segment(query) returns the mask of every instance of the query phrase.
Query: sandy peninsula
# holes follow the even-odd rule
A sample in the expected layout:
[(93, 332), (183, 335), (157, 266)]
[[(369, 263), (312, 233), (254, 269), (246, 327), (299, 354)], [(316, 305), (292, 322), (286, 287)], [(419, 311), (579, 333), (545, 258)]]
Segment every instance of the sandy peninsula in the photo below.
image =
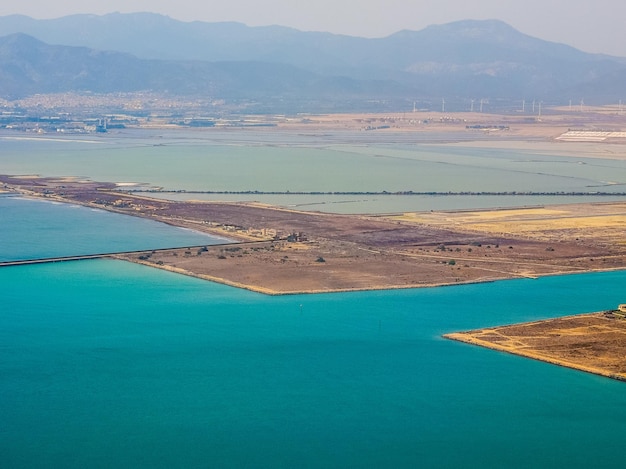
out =
[(447, 338), (513, 354), (616, 379), (626, 382), (626, 320), (623, 316), (610, 311), (563, 317), (527, 323), (481, 329), (443, 335)]
[[(383, 215), (346, 215), (299, 211), (253, 203), (178, 201), (147, 197), (125, 191), (127, 185), (66, 178), (0, 175), (0, 188), (6, 191), (62, 202), (73, 203), (146, 218), (219, 236), (240, 243), (227, 246), (198, 246), (118, 255), (122, 259), (269, 294), (282, 294), (424, 287), (626, 268), (626, 202), (606, 202), (497, 210), (437, 211)], [(328, 131), (393, 133), (393, 139), (403, 134), (436, 136), (438, 144), (453, 145), (458, 144), (505, 148), (524, 148), (618, 159), (626, 159), (626, 115), (618, 108), (609, 106), (600, 108), (546, 110), (544, 115), (513, 114), (412, 112), (376, 114), (336, 114), (270, 118), (275, 125), (267, 132), (291, 132), (321, 135)]]
[(7, 190), (46, 199), (95, 207), (134, 216), (138, 216), (227, 238), (242, 244), (214, 246), (191, 246), (182, 248), (120, 254), (117, 258), (269, 294), (285, 294), (407, 288), (448, 285), (626, 268), (626, 202), (564, 205), (519, 209), (414, 213), (379, 216), (345, 215), (305, 212), (254, 204), (203, 202), (180, 202), (149, 198), (121, 192), (116, 184), (64, 179), (0, 176), (0, 181)]

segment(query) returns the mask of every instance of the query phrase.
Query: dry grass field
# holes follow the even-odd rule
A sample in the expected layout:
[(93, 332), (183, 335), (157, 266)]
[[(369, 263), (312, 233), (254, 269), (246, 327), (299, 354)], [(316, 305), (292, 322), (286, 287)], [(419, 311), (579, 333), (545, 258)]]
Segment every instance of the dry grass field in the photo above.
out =
[[(529, 209), (414, 213), (391, 216), (342, 215), (295, 211), (253, 204), (198, 202), (176, 202), (117, 193), (113, 184), (63, 180), (62, 186), (56, 179), (4, 177), (0, 179), (8, 188), (28, 195), (60, 201), (77, 203), (150, 219), (247, 242), (254, 240), (265, 243), (236, 246), (196, 247), (172, 250), (126, 254), (123, 259), (270, 294), (277, 294), (422, 287), (488, 281), (519, 277), (535, 278), (539, 276), (626, 268), (626, 205), (622, 203), (579, 204)], [(303, 235), (288, 240), (295, 232)]]
[(391, 218), (410, 223), (461, 227), (465, 230), (480, 233), (493, 235), (514, 234), (520, 237), (557, 242), (578, 241), (586, 237), (592, 237), (599, 242), (604, 241), (609, 244), (626, 244), (626, 203), (613, 202), (610, 203), (576, 204), (546, 207), (476, 211), (442, 212), (408, 213)]
[(466, 332), (446, 334), (446, 338), (510, 353), (563, 366), (626, 381), (626, 319), (609, 312), (596, 313), (564, 317), (542, 321), (481, 329)]

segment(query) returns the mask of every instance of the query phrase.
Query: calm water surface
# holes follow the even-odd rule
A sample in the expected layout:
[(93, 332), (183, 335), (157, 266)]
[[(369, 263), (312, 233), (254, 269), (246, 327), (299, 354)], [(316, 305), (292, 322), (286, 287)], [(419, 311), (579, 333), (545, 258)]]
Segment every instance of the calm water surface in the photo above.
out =
[[(611, 308), (624, 300), (625, 271), (430, 289), (269, 297), (120, 261), (98, 260), (0, 269), (0, 467), (21, 468), (54, 467), (174, 467), (187, 468), (226, 467), (397, 468), (486, 467), (553, 468), (622, 467), (626, 414), (625, 383), (442, 339), (442, 333)], [(448, 149), (438, 155), (425, 149), (353, 147), (313, 148), (318, 139), (307, 140), (301, 155), (278, 145), (276, 151), (253, 140), (238, 148), (218, 139), (208, 150), (204, 140), (195, 145), (166, 136), (163, 148), (134, 139), (91, 143), (26, 141), (0, 140), (2, 172), (85, 176), (112, 181), (141, 181), (175, 187), (184, 182), (188, 188), (253, 183), (260, 174), (270, 187), (334, 187), (334, 181), (348, 181), (356, 187), (367, 187), (379, 171), (390, 184), (398, 173), (407, 173), (397, 184), (425, 185), (440, 168), (457, 168)], [(0, 196), (0, 258), (21, 258), (205, 243), (206, 237), (150, 222), (82, 208)], [(601, 181), (605, 175), (579, 171), (568, 159), (550, 162), (547, 155), (534, 166), (517, 156), (492, 163), (494, 155), (476, 153), (460, 171), (443, 172), (438, 187), (456, 186), (465, 171), (474, 176), (511, 177), (511, 167), (522, 168), (511, 181), (530, 179), (540, 186), (577, 187)], [(615, 162), (611, 182), (623, 178), (623, 168)], [(345, 180), (318, 162), (347, 171)], [(549, 176), (530, 178), (531, 169)]]
[(626, 432), (626, 398), (624, 383), (439, 338), (445, 332), (608, 308), (623, 300), (626, 273), (604, 273), (423, 290), (268, 297), (118, 261), (102, 260), (0, 269), (3, 298), (0, 320), (0, 417), (2, 421), (0, 459), (3, 467), (470, 467), (622, 467), (624, 446), (617, 436)]
[[(0, 466), (15, 468), (52, 467), (313, 467), (573, 467), (622, 467), (624, 446), (617, 436), (626, 433), (626, 398), (624, 383), (442, 339), (445, 332), (605, 309), (623, 301), (626, 272), (577, 275), (432, 289), (270, 297), (119, 261), (101, 260), (0, 268), (0, 423)], [(90, 223), (117, 226), (118, 220), (83, 220), (81, 211), (73, 209), (75, 235), (91, 232)], [(27, 224), (41, 207), (28, 202), (15, 220), (2, 219), (28, 232)], [(69, 245), (62, 236), (50, 234), (42, 244), (55, 253)], [(180, 234), (167, 226), (159, 240), (169, 246)], [(89, 249), (111, 250), (111, 239), (105, 237)], [(20, 255), (21, 244), (13, 243), (12, 255)], [(154, 226), (133, 228), (147, 235)], [(48, 211), (68, 209), (54, 204)]]
[(227, 240), (141, 218), (125, 216), (105, 211), (78, 206), (12, 196), (0, 195), (0, 261), (30, 259), (163, 248), (205, 245), (227, 242)]
[[(100, 181), (144, 183), (172, 190), (203, 191), (355, 191), (394, 192), (411, 190), (415, 192), (446, 191), (624, 192), (626, 187), (626, 161), (582, 157), (580, 151), (573, 157), (556, 144), (551, 152), (526, 151), (519, 149), (493, 149), (425, 142), (416, 134), (374, 135), (368, 132), (321, 135), (246, 130), (190, 132), (127, 130), (101, 136), (69, 137), (19, 138), (12, 134), (0, 134), (0, 167), (4, 173), (87, 177)], [(182, 197), (215, 200), (256, 200), (306, 209), (356, 213), (510, 206), (587, 201), (577, 197), (561, 198), (449, 198), (333, 196), (199, 196), (194, 194)]]

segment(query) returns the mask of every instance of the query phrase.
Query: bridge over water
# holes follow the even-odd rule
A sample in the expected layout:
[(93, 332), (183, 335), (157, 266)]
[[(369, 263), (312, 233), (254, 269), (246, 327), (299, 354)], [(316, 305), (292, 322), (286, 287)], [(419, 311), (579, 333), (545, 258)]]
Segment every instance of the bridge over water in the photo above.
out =
[(192, 246), (181, 246), (165, 248), (126, 251), (77, 255), (42, 258), (16, 260), (0, 261), (0, 267), (6, 267), (23, 265), (42, 264), (60, 262), (74, 261), (95, 259), (104, 258), (120, 255), (126, 255), (139, 254), (149, 252), (159, 252), (183, 249), (193, 249), (210, 248), (224, 246), (230, 247), (250, 245), (262, 243), (266, 243), (273, 240), (261, 240), (257, 241), (248, 241), (221, 243)]

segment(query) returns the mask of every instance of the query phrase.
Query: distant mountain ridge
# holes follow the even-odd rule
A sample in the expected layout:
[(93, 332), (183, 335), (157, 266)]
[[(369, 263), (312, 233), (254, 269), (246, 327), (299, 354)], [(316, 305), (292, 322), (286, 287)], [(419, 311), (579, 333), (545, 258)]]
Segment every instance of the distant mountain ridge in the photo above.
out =
[(18, 33), (0, 38), (0, 97), (15, 99), (36, 94), (60, 93), (69, 91), (103, 93), (150, 91), (172, 95), (214, 97), (236, 100), (260, 99), (267, 103), (275, 100), (290, 99), (295, 101), (320, 99), (331, 100), (338, 96), (348, 99), (353, 96), (373, 95), (381, 90), (388, 91), (384, 83), (344, 78), (323, 77), (287, 64), (273, 64), (262, 62), (229, 62), (175, 61), (139, 59), (129, 54), (110, 51), (99, 51), (83, 47), (49, 45), (25, 34)]
[[(74, 15), (51, 20), (39, 20), (17, 15), (0, 17), (0, 35), (27, 34), (47, 43), (86, 48), (82, 54), (71, 48), (65, 52), (85, 65), (79, 73), (77, 64), (65, 64), (69, 72), (54, 71), (54, 62), (61, 66), (63, 56), (61, 49), (38, 47), (38, 55), (23, 55), (21, 63), (8, 49), (25, 46), (26, 39), (2, 40), (0, 58), (0, 94), (18, 96), (37, 91), (37, 74), (57, 77), (58, 90), (74, 86), (96, 90), (131, 88), (141, 84), (155, 90), (183, 94), (215, 92), (251, 98), (288, 96), (310, 99), (334, 99), (338, 96), (360, 99), (395, 99), (403, 96), (408, 100), (448, 97), (468, 100), (486, 98), (535, 99), (553, 101), (584, 98), (589, 102), (613, 102), (626, 96), (626, 59), (582, 52), (571, 47), (530, 37), (497, 20), (469, 20), (428, 27), (420, 31), (402, 31), (384, 38), (371, 39), (316, 32), (304, 32), (280, 26), (249, 27), (239, 23), (181, 22), (162, 15), (147, 13), (125, 14), (116, 13), (107, 15)], [(18, 75), (12, 78), (17, 63), (22, 71), (30, 70), (30, 79), (21, 87)]]

